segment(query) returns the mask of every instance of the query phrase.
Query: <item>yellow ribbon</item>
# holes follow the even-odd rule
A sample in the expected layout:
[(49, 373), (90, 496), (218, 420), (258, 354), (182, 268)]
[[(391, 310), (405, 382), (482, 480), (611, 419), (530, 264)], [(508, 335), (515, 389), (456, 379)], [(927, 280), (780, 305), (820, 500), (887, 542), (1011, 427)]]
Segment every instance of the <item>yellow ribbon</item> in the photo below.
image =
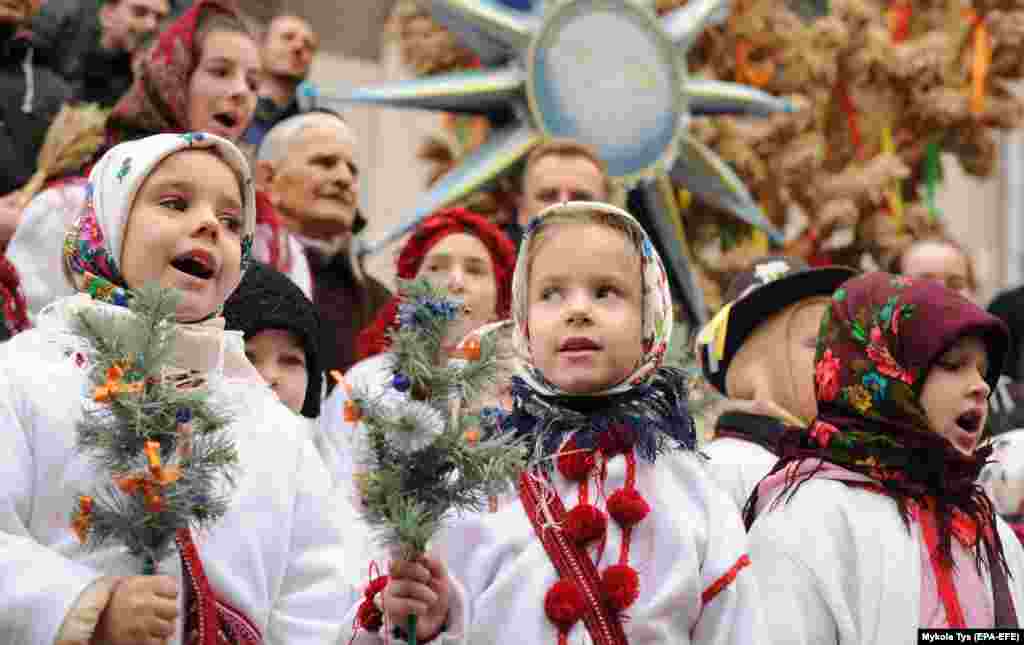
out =
[(697, 345), (708, 346), (713, 346), (712, 353), (713, 358), (717, 361), (721, 360), (724, 355), (725, 344), (729, 315), (733, 303), (728, 303), (721, 308), (710, 322), (705, 325), (697, 336)]
[[(903, 203), (901, 187), (898, 179), (892, 182), (892, 186), (887, 192), (888, 202), (893, 215), (896, 219), (897, 225), (897, 230), (902, 230), (903, 222)], [(895, 154), (895, 146), (893, 138), (891, 126), (887, 125), (883, 128), (882, 135), (882, 149), (883, 153), (891, 155)]]

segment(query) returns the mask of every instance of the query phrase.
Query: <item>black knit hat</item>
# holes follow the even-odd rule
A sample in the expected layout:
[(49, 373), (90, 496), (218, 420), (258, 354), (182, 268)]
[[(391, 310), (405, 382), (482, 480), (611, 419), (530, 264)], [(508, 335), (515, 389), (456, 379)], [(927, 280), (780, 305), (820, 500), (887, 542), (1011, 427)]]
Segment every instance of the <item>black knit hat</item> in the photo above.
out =
[(838, 266), (811, 268), (800, 259), (783, 256), (766, 256), (754, 262), (750, 269), (737, 275), (726, 292), (727, 302), (712, 321), (700, 332), (697, 341), (697, 353), (705, 379), (727, 397), (726, 377), (730, 363), (744, 342), (761, 323), (791, 305), (805, 299), (817, 296), (829, 297), (839, 286), (858, 273), (854, 269)]
[(298, 337), (304, 349), (308, 376), (306, 394), (301, 411), (302, 415), (314, 419), (320, 414), (320, 398), (323, 376), (320, 366), (318, 341), (320, 324), (319, 317), (313, 304), (290, 278), (268, 266), (253, 262), (247, 269), (239, 286), (225, 303), (224, 314), (227, 329), (242, 331), (247, 339), (264, 330), (275, 329), (291, 332)]

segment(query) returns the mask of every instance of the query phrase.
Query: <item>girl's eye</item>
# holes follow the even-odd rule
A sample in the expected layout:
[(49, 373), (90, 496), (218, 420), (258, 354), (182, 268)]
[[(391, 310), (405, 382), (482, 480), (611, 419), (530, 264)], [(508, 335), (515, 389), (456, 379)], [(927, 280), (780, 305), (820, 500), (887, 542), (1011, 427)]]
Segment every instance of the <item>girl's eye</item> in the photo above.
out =
[(241, 218), (235, 215), (223, 215), (220, 219), (221, 223), (230, 231), (234, 233), (240, 232), (242, 228), (242, 223)]
[(559, 290), (555, 287), (548, 287), (543, 289), (540, 295), (541, 299), (546, 301), (551, 299), (559, 293)]
[(285, 365), (290, 366), (296, 367), (300, 366), (304, 367), (305, 361), (303, 356), (295, 355), (286, 355), (282, 357), (282, 361)]
[(950, 371), (956, 371), (960, 369), (964, 366), (964, 362), (956, 359), (944, 359), (939, 361), (939, 365), (944, 369)]
[(187, 209), (188, 204), (184, 198), (175, 196), (165, 197), (160, 199), (159, 204), (163, 207), (179, 211), (183, 211)]
[(604, 286), (597, 289), (596, 294), (598, 298), (605, 298), (609, 296), (617, 293), (617, 291), (614, 287), (608, 286)]

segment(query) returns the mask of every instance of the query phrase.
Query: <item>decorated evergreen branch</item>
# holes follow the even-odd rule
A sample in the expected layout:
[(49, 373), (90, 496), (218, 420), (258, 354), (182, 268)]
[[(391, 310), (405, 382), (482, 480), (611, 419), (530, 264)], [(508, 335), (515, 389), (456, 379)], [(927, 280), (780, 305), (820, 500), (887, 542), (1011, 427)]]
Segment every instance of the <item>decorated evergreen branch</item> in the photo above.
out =
[[(489, 498), (508, 486), (524, 467), (524, 449), (510, 437), (497, 431), (481, 432), (480, 415), (453, 411), (453, 401), (473, 401), (493, 383), (498, 369), (495, 339), (487, 337), (462, 344), (462, 360), (442, 361), (442, 345), (461, 306), (425, 281), (400, 282), (399, 324), (390, 334), (394, 359), (392, 388), (409, 396), (373, 396), (352, 387), (346, 415), (350, 421), (362, 421), (367, 435), (357, 443), (363, 447), (357, 458), (366, 471), (359, 479), (363, 518), (376, 533), (379, 544), (396, 557), (411, 561), (423, 554), (430, 539), (453, 513), (484, 510)], [(416, 621), (411, 616), (408, 633), (414, 638)], [(456, 406), (460, 411), (473, 406)]]
[(232, 439), (223, 432), (231, 418), (212, 406), (205, 382), (170, 366), (175, 340), (174, 313), (181, 294), (158, 286), (148, 286), (134, 293), (129, 303), (133, 316), (92, 307), (80, 309), (73, 318), (74, 331), (87, 340), (91, 393), (78, 426), (77, 450), (90, 457), (101, 472), (109, 473), (109, 480), (87, 495), (80, 496), (72, 517), (72, 528), (87, 548), (97, 548), (112, 540), (124, 544), (132, 554), (142, 559), (143, 574), (155, 574), (156, 564), (172, 550), (177, 530), (192, 526), (202, 528), (212, 525), (227, 511), (238, 456)]

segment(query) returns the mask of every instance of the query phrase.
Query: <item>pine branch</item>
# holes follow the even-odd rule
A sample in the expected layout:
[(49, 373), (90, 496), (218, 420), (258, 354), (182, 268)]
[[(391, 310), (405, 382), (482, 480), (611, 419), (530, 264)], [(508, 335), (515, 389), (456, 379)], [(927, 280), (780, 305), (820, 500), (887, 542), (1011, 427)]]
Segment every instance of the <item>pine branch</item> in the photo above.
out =
[(93, 348), (94, 367), (89, 371), (94, 401), (87, 403), (78, 428), (77, 447), (111, 478), (86, 497), (81, 497), (77, 508), (72, 514), (72, 524), (89, 549), (113, 540), (125, 545), (131, 553), (143, 560), (143, 571), (149, 571), (173, 549), (176, 530), (190, 526), (205, 527), (217, 521), (227, 511), (239, 458), (231, 436), (224, 432), (232, 417), (212, 407), (206, 387), (182, 390), (177, 383), (162, 381), (169, 361), (173, 356), (176, 337), (174, 317), (180, 295), (157, 286), (148, 286), (130, 295), (131, 315), (115, 315), (88, 307), (76, 313), (76, 329)]
[(411, 558), (424, 551), (431, 536), (452, 513), (480, 510), (486, 506), (487, 497), (507, 487), (524, 466), (524, 448), (507, 436), (480, 437), (478, 432), (463, 431), (476, 425), (478, 414), (453, 414), (451, 405), (456, 398), (471, 402), (495, 382), (498, 366), (496, 341), (486, 338), (480, 344), (478, 355), (467, 356), (467, 360), (441, 364), (441, 346), (461, 305), (424, 281), (400, 283), (399, 327), (391, 333), (395, 389), (408, 392), (410, 399), (397, 405), (391, 397), (353, 390), (350, 397), (360, 412), (366, 435), (365, 448), (356, 460), (369, 470), (361, 485), (363, 517), (374, 530), (382, 547)]

